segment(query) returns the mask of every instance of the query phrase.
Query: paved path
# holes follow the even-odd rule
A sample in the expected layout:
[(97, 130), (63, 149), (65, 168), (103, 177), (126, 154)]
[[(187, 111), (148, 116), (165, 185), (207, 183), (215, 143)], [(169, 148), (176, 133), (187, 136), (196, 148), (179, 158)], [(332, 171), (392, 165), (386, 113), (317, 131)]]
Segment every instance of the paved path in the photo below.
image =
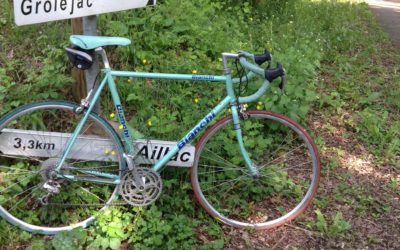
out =
[(400, 0), (365, 0), (369, 4), (372, 11), (376, 16), (378, 21), (382, 24), (383, 28), (387, 31), (394, 45), (400, 48)]

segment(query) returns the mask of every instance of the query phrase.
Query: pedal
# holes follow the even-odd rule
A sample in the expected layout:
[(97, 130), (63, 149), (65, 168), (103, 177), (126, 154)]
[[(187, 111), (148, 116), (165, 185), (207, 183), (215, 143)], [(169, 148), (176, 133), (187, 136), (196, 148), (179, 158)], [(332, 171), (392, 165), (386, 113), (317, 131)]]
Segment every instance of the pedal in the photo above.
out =
[(120, 185), (119, 189), (119, 193), (125, 201), (129, 204), (133, 206), (146, 206), (156, 201), (159, 197), (161, 193), (162, 189), (162, 181), (159, 173), (149, 168), (138, 167), (133, 170), (128, 170), (123, 174)]

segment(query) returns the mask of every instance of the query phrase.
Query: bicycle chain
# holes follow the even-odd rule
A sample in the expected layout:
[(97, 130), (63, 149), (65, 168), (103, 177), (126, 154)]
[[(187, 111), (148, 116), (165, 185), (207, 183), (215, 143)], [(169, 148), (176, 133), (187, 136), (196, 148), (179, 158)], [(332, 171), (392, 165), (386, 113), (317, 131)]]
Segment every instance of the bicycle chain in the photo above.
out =
[[(45, 205), (46, 206), (50, 206), (57, 207), (55, 206), (62, 207), (85, 207), (83, 208), (90, 207), (102, 207), (107, 206), (112, 207), (121, 206), (125, 206), (127, 205), (131, 206), (133, 205), (127, 202), (109, 203), (102, 203), (84, 204), (65, 203), (52, 203), (50, 202)], [(130, 171), (127, 169), (123, 170), (118, 170), (118, 172), (121, 172)], [(67, 169), (72, 169), (77, 170), (76, 168), (64, 168)], [(79, 169), (80, 170), (84, 170), (84, 169)], [(90, 169), (91, 170), (93, 170), (93, 168)], [(97, 168), (95, 169), (99, 169), (101, 168)], [(89, 169), (85, 169), (86, 170), (90, 170)]]
[(90, 207), (100, 207), (107, 206), (111, 207), (120, 206), (130, 205), (130, 204), (125, 202), (122, 202), (118, 203), (113, 203), (109, 204), (105, 203), (89, 204), (80, 204), (66, 203), (68, 204), (62, 203), (49, 203), (45, 206), (62, 207), (85, 207), (83, 208)]
[[(65, 203), (53, 203), (49, 202), (44, 206), (61, 207), (102, 207), (107, 205), (111, 207), (112, 206), (120, 206), (129, 205), (129, 204), (125, 202), (106, 204), (108, 203), (103, 203), (85, 204)], [(71, 170), (90, 171), (96, 171), (96, 170), (108, 168), (109, 167), (90, 168), (81, 168), (69, 167), (65, 167), (64, 170)], [(125, 170), (115, 170), (112, 172), (123, 172), (127, 170)]]

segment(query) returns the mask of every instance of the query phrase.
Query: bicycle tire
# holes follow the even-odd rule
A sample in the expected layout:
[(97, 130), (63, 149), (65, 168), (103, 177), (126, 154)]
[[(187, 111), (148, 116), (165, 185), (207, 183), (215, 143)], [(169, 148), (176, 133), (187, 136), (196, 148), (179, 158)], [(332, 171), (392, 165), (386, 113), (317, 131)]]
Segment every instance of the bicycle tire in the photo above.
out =
[[(51, 174), (62, 155), (66, 142), (71, 135), (82, 116), (74, 112), (78, 105), (72, 103), (60, 101), (44, 101), (21, 106), (0, 118), (0, 137), (3, 141), (0, 146), (0, 215), (10, 223), (30, 232), (50, 235), (80, 227), (86, 227), (94, 221), (94, 214), (105, 209), (118, 195), (118, 185), (107, 185), (84, 181), (54, 180), (60, 185), (59, 192), (49, 198), (49, 204), (46, 205), (39, 201), (49, 192), (44, 187), (44, 183), (49, 181)], [(98, 115), (92, 112), (78, 138), (82, 143), (75, 143), (61, 171), (62, 174), (73, 173), (78, 175), (82, 178), (94, 178), (92, 170), (120, 176), (121, 172), (125, 165), (123, 145), (119, 137), (110, 124)], [(88, 158), (83, 158), (78, 154), (83, 152), (88, 153)], [(104, 204), (100, 206), (90, 207), (90, 204)], [(106, 150), (105, 152), (99, 152), (99, 148)], [(50, 186), (57, 186), (53, 181)], [(99, 146), (100, 139), (103, 146)]]
[[(242, 157), (238, 146), (231, 116), (221, 119), (208, 129), (197, 144), (195, 161), (191, 171), (191, 182), (196, 197), (201, 206), (213, 217), (224, 224), (240, 228), (251, 228), (257, 230), (268, 230), (282, 225), (292, 220), (304, 211), (314, 197), (316, 193), (320, 178), (320, 161), (316, 145), (304, 129), (295, 122), (282, 115), (265, 111), (248, 111), (246, 120), (242, 118), (241, 126), (245, 147), (260, 173), (260, 178), (251, 177)], [(285, 153), (287, 148), (292, 148)]]

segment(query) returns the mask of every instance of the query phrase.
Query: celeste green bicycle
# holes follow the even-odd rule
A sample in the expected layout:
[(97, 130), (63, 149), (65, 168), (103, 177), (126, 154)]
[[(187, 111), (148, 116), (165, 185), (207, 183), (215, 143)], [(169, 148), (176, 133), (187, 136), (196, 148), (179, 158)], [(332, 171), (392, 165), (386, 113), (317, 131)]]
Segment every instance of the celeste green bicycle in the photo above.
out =
[[(200, 205), (213, 217), (225, 224), (239, 228), (270, 229), (284, 224), (293, 219), (306, 209), (316, 193), (320, 177), (320, 162), (316, 145), (304, 129), (294, 121), (282, 115), (267, 111), (247, 111), (247, 103), (256, 102), (267, 90), (270, 83), (277, 78), (283, 79), (279, 87), (284, 88), (285, 72), (282, 66), (271, 67), (271, 56), (268, 51), (258, 56), (246, 52), (222, 53), (224, 75), (175, 74), (116, 71), (111, 69), (104, 47), (111, 45), (129, 45), (131, 41), (125, 38), (85, 36), (73, 35), (70, 39), (74, 47), (65, 49), (71, 61), (77, 68), (84, 70), (93, 66), (92, 52), (100, 56), (104, 65), (103, 78), (97, 88), (91, 90), (86, 98), (79, 104), (61, 101), (43, 101), (22, 106), (8, 113), (0, 119), (0, 215), (9, 222), (27, 231), (46, 234), (52, 234), (90, 225), (98, 212), (116, 205), (144, 206), (156, 202), (162, 191), (162, 180), (158, 172), (168, 166), (185, 166), (191, 168), (191, 181), (194, 193)], [(210, 111), (183, 137), (174, 142), (145, 138), (141, 133), (128, 127), (114, 79), (119, 77), (200, 81), (214, 84), (225, 83), (227, 95)], [(94, 112), (92, 108), (107, 85), (110, 91), (121, 133), (117, 133), (107, 120)], [(256, 77), (263, 80), (257, 91), (250, 96), (237, 96), (234, 88)], [(233, 78), (230, 61), (237, 62), (246, 72), (237, 78)], [(218, 114), (228, 108), (231, 114), (214, 122)], [(195, 146), (189, 143), (207, 127)], [(268, 61), (270, 66), (265, 69), (258, 66)]]

